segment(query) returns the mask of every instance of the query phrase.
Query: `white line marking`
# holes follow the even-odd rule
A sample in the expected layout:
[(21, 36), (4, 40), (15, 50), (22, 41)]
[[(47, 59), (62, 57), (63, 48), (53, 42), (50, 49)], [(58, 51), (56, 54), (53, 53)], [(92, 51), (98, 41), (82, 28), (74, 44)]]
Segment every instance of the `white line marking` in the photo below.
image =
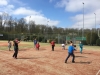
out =
[(99, 75), (100, 71), (100, 70), (99, 70), (96, 75)]

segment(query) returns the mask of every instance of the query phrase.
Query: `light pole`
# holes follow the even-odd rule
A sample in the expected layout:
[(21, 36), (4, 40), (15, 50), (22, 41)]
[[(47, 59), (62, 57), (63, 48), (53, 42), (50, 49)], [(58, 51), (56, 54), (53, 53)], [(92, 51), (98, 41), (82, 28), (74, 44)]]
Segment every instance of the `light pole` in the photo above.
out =
[(77, 30), (77, 34), (79, 37), (79, 25), (76, 26), (78, 26)]
[(30, 34), (30, 27), (31, 29), (30, 24), (30, 20), (31, 16), (29, 16), (29, 36)]
[(29, 39), (31, 39), (30, 32), (31, 34), (31, 26), (30, 28), (31, 24), (30, 26), (30, 20), (31, 16), (29, 16)]
[(83, 41), (84, 33), (84, 2), (82, 3), (83, 5), (83, 26), (82, 35), (82, 39)]
[(47, 40), (48, 38), (48, 25), (49, 21), (47, 19)]
[(4, 23), (3, 24), (5, 28), (5, 31), (7, 31), (7, 25), (8, 15), (9, 17), (8, 13), (4, 12), (2, 14)]
[(96, 31), (96, 13), (94, 13), (95, 17), (95, 33)]
[(48, 29), (48, 25), (49, 21), (47, 21), (47, 31)]
[(81, 25), (77, 25), (78, 27), (78, 37), (79, 35), (79, 26)]
[(14, 30), (14, 39), (15, 37), (15, 22), (17, 21), (14, 20), (10, 22), (13, 24)]
[(90, 45), (92, 45), (92, 27), (91, 29), (91, 34), (90, 41)]

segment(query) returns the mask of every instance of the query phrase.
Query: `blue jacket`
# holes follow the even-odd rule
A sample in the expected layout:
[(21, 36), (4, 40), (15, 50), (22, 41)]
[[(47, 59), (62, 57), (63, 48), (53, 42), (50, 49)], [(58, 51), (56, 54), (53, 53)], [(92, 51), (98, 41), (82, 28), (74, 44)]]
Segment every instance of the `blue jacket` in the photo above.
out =
[(69, 46), (68, 48), (68, 52), (70, 53), (74, 53), (72, 52), (76, 49), (72, 46)]
[(34, 40), (34, 44), (37, 44), (37, 40)]
[(83, 46), (83, 44), (81, 43), (79, 45), (81, 49)]

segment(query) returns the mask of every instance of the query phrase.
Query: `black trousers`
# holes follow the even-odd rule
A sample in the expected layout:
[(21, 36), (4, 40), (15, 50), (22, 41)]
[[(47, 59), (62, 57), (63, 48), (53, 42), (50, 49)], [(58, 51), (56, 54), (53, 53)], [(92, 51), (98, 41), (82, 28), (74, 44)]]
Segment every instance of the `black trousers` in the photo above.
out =
[(52, 51), (54, 51), (54, 45), (52, 45)]
[(13, 57), (17, 58), (18, 52), (18, 48), (16, 47), (14, 47), (14, 51), (15, 51), (13, 55)]
[(73, 57), (72, 60), (73, 63), (75, 59), (75, 57), (74, 53), (68, 53), (68, 55), (65, 61), (66, 63), (68, 59), (71, 55)]
[(39, 50), (39, 48), (36, 48), (36, 50)]

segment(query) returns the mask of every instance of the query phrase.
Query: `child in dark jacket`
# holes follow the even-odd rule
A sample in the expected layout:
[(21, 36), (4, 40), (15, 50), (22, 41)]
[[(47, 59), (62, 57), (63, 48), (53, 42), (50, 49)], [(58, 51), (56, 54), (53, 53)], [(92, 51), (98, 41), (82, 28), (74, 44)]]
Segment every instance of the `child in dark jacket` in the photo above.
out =
[(39, 42), (36, 44), (36, 50), (39, 50), (40, 45)]

